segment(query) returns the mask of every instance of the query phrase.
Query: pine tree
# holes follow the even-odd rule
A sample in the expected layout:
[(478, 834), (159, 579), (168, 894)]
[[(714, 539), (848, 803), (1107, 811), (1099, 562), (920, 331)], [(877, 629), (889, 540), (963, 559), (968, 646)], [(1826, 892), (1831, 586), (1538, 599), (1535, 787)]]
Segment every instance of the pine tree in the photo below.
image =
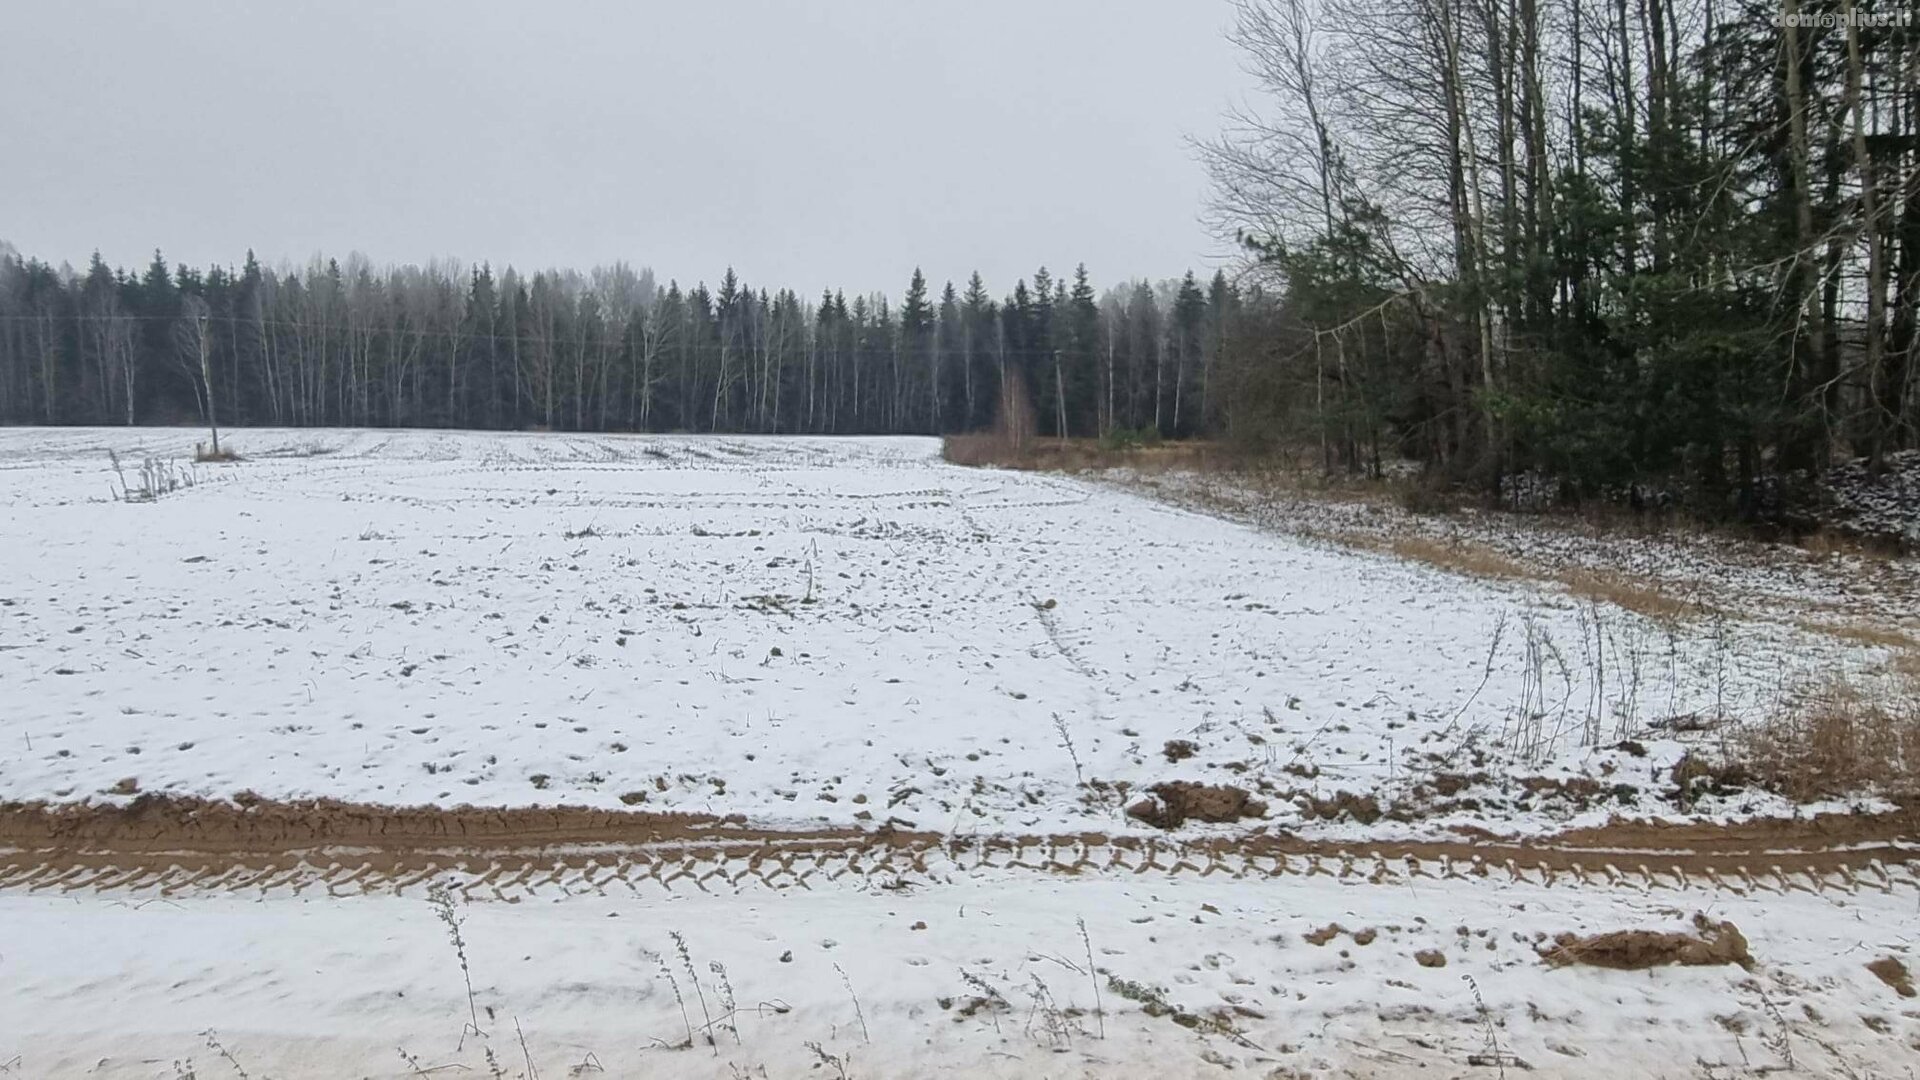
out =
[(1062, 351), (1070, 431), (1103, 435), (1110, 421), (1102, 414), (1098, 357), (1100, 311), (1084, 264), (1075, 267), (1072, 287), (1065, 301), (1065, 333)]
[[(899, 330), (899, 346), (895, 353), (894, 396), (895, 430), (940, 430), (939, 401), (939, 382), (932, 348), (933, 312), (928, 303), (927, 283), (921, 270), (916, 266), (900, 309)], [(917, 425), (909, 418), (913, 410), (907, 399), (910, 392), (924, 381), (927, 388), (927, 414)]]

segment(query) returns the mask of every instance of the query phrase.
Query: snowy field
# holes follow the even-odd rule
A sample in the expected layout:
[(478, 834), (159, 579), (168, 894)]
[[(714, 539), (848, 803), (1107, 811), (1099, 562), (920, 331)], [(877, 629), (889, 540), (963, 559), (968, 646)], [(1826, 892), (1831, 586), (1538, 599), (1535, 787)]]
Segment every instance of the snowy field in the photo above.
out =
[[(1396, 560), (1288, 539), (1072, 478), (950, 467), (933, 440), (614, 436), (348, 431), (236, 431), (226, 441), (245, 461), (191, 467), (192, 430), (0, 430), (0, 738), (0, 798), (83, 802), (150, 793), (327, 797), (402, 805), (581, 805), (743, 814), (768, 825), (886, 823), (956, 833), (1138, 828), (1121, 810), (1143, 785), (1182, 779), (1239, 784), (1266, 802), (1265, 824), (1309, 831), (1351, 829), (1340, 793), (1372, 796), (1412, 831), (1466, 821), (1518, 832), (1625, 810), (1656, 814), (1681, 745), (1660, 728), (1674, 716), (1756, 716), (1839, 646), (1776, 624), (1669, 627), (1543, 588), (1475, 581)], [(109, 449), (118, 451), (128, 484), (147, 455), (179, 460), (196, 482), (149, 503), (122, 503)], [(1522, 777), (1589, 778), (1612, 794), (1598, 803)], [(1749, 798), (1727, 812), (1785, 809)]]
[[(509, 1077), (764, 1077), (1459, 1077), (1905, 1077), (1920, 1048), (1920, 1015), (1865, 965), (1914, 944), (1914, 893), (1718, 895), (1465, 884), (1381, 887), (1313, 879), (1257, 887), (1221, 880), (1141, 881), (997, 874), (950, 882), (722, 895), (581, 895), (515, 904), (476, 902), (458, 911), (475, 993), (470, 1007), (456, 952), (429, 902), (390, 898), (0, 897), (0, 1076), (148, 1078), (489, 1076), (488, 1049)], [(1550, 966), (1540, 956), (1557, 934), (1640, 928), (1684, 932), (1698, 909), (1741, 928), (1754, 964), (1622, 970)], [(1129, 997), (1106, 978), (1151, 989)], [(485, 1039), (463, 1030), (476, 1015)]]
[[(1735, 849), (1587, 847), (1579, 874), (1514, 861), (1458, 826), (1527, 836), (1627, 815), (1724, 818), (1805, 811), (1759, 796), (1675, 802), (1672, 765), (1721, 735), (1684, 729), (1762, 716), (1809, 671), (1870, 658), (1776, 620), (1658, 623), (1542, 585), (1486, 582), (1229, 522), (1093, 481), (947, 466), (934, 440), (612, 436), (344, 431), (238, 431), (227, 436), (244, 461), (191, 467), (191, 430), (0, 430), (0, 802), (129, 808), (137, 832), (152, 793), (242, 802), (226, 818), (264, 819), (252, 796), (428, 807), (459, 836), (462, 805), (740, 814), (735, 831), (812, 829), (814, 848), (686, 844), (412, 848), (371, 835), (302, 849), (280, 835), (216, 837), (205, 805), (135, 843), (0, 847), (0, 1077), (492, 1077), (1343, 1076), (1901, 1076), (1920, 1051), (1920, 1012), (1868, 964), (1918, 959), (1911, 844), (1832, 837), (1816, 872), (1748, 872)], [(1561, 934), (1708, 933), (1695, 918), (1740, 928), (1740, 962), (1624, 969), (1549, 962)], [(1126, 813), (1145, 787), (1178, 780), (1234, 785), (1260, 800), (1234, 824), (1147, 823)], [(118, 500), (149, 456), (193, 482), (147, 502)], [(1069, 832), (1130, 864), (1060, 865), (1033, 854)], [(1182, 841), (1219, 842), (1232, 869), (1149, 852)], [(921, 848), (862, 849), (849, 836), (891, 824)], [(1364, 854), (1392, 836), (1425, 838), (1419, 859)], [(10, 829), (40, 812), (0, 805)]]

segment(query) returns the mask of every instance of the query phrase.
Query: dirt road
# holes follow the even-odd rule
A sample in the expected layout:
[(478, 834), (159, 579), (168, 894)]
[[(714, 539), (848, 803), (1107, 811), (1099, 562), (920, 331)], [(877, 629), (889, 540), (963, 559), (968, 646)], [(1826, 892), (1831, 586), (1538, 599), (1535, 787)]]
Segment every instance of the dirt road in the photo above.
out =
[(146, 796), (126, 806), (0, 805), (0, 889), (77, 891), (408, 893), (439, 883), (461, 892), (507, 897), (539, 893), (644, 889), (724, 891), (755, 884), (793, 889), (852, 876), (882, 883), (996, 868), (1055, 874), (1164, 874), (1249, 878), (1320, 875), (1390, 884), (1414, 879), (1491, 878), (1550, 885), (1751, 892), (1920, 888), (1920, 810), (1719, 826), (1621, 822), (1530, 839), (1464, 835), (1452, 840), (1313, 841), (1264, 831), (1205, 837), (1118, 835), (952, 835), (901, 829), (767, 829), (733, 818), (577, 809), (394, 808), (327, 801), (235, 804)]

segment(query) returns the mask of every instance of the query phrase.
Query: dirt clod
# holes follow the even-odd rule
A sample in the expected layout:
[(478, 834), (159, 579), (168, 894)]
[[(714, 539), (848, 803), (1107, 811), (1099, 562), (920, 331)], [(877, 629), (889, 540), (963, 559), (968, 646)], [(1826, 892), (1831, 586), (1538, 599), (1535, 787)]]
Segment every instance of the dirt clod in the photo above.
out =
[(1917, 992), (1911, 973), (1899, 959), (1891, 956), (1887, 956), (1866, 964), (1867, 970), (1889, 986), (1900, 996), (1910, 998), (1915, 997)]
[(1663, 965), (1704, 966), (1735, 964), (1748, 969), (1753, 964), (1746, 937), (1730, 922), (1717, 922), (1696, 914), (1694, 934), (1640, 930), (1626, 930), (1583, 936), (1564, 933), (1555, 938), (1555, 947), (1545, 954), (1547, 964), (1557, 967), (1578, 964), (1625, 970), (1639, 970)]
[(1312, 931), (1304, 935), (1304, 940), (1313, 945), (1322, 946), (1345, 930), (1339, 923), (1331, 923), (1318, 930)]
[(1153, 785), (1148, 790), (1153, 797), (1140, 799), (1127, 808), (1128, 816), (1165, 830), (1176, 828), (1190, 819), (1213, 823), (1232, 823), (1242, 819), (1264, 817), (1267, 805), (1239, 787), (1231, 785), (1211, 785), (1185, 781), (1170, 781)]
[(1165, 743), (1162, 753), (1169, 763), (1174, 763), (1191, 758), (1197, 753), (1197, 745), (1189, 740), (1170, 740)]
[(1441, 968), (1447, 965), (1446, 956), (1440, 950), (1434, 949), (1419, 950), (1414, 955), (1415, 960), (1420, 966), (1430, 968)]
[(1330, 821), (1349, 818), (1361, 824), (1373, 824), (1383, 816), (1383, 811), (1377, 799), (1370, 795), (1359, 795), (1352, 792), (1341, 791), (1328, 798), (1306, 796), (1303, 811), (1307, 816)]

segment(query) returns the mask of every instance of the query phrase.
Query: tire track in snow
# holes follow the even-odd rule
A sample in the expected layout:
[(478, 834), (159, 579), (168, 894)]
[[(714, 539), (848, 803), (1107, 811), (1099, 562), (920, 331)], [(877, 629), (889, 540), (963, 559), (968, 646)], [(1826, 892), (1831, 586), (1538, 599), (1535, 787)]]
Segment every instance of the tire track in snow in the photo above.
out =
[(877, 887), (918, 877), (927, 881), (986, 873), (1177, 878), (1218, 876), (1249, 881), (1323, 876), (1358, 885), (1405, 887), (1448, 882), (1736, 894), (1920, 891), (1920, 853), (1910, 812), (1725, 826), (1622, 823), (1534, 839), (1400, 840), (1312, 840), (1272, 833), (1202, 836), (1072, 834), (963, 836), (889, 829), (784, 831), (727, 819), (560, 808), (509, 810), (398, 808), (336, 803), (235, 805), (183, 800), (122, 807), (0, 807), (0, 892), (348, 894), (418, 892), (435, 883), (508, 900), (550, 892), (735, 891), (750, 888)]
[(460, 893), (510, 900), (552, 893), (736, 892), (751, 888), (891, 887), (901, 882), (995, 872), (1173, 878), (1214, 876), (1248, 881), (1327, 877), (1358, 886), (1404, 887), (1451, 882), (1740, 895), (1920, 892), (1920, 856), (1889, 860), (1876, 853), (1852, 862), (1806, 864), (1790, 855), (1752, 865), (1692, 867), (1661, 854), (1564, 853), (1529, 863), (1496, 849), (1483, 856), (1422, 858), (1359, 845), (1301, 854), (1258, 854), (1202, 845), (1152, 841), (1126, 845), (1033, 838), (996, 839), (985, 841), (938, 841), (877, 848), (765, 843), (728, 847), (698, 845), (609, 850), (550, 849), (525, 852), (413, 851), (403, 855), (355, 847), (255, 856), (201, 856), (190, 852), (137, 854), (34, 852), (0, 852), (0, 893), (79, 892), (169, 896), (226, 892), (290, 895), (417, 894), (438, 883)]

